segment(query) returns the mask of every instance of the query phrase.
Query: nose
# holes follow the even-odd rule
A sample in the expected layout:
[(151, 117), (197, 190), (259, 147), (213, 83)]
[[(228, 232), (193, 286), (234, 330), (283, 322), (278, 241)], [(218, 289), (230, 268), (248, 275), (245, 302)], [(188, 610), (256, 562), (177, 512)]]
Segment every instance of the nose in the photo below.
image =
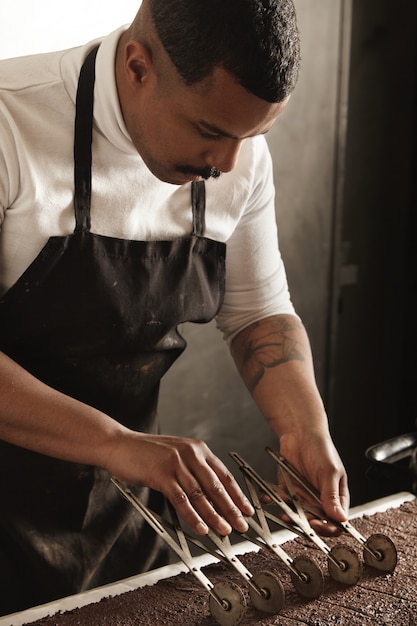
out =
[(222, 172), (226, 173), (232, 171), (236, 163), (240, 150), (241, 144), (241, 140), (225, 138), (217, 143), (215, 147), (211, 146), (210, 150), (205, 153), (205, 163), (210, 167), (214, 167)]

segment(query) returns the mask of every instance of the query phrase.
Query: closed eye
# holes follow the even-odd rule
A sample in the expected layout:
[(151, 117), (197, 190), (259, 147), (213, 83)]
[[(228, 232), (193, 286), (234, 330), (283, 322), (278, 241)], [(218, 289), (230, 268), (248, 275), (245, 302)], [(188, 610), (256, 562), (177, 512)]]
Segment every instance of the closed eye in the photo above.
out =
[(217, 140), (223, 138), (236, 139), (240, 139), (232, 134), (231, 134), (220, 128), (203, 120), (199, 120), (196, 126), (201, 136), (207, 139)]
[(206, 139), (215, 140), (217, 140), (224, 137), (223, 135), (211, 133), (206, 131), (202, 129), (199, 130), (201, 136)]

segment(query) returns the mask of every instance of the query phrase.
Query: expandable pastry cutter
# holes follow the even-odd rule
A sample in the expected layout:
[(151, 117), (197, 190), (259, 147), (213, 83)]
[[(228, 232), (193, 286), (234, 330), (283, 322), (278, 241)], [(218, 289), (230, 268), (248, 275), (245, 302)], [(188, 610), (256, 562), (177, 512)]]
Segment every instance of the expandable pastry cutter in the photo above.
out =
[(209, 603), (211, 613), (220, 626), (236, 626), (242, 622), (246, 609), (246, 600), (241, 588), (233, 582), (223, 581), (213, 584), (207, 576), (196, 565), (191, 553), (189, 543), (193, 544), (218, 559), (232, 566), (249, 586), (249, 594), (252, 602), (257, 609), (270, 613), (278, 613), (284, 605), (285, 596), (283, 587), (279, 579), (273, 572), (263, 571), (252, 574), (237, 557), (234, 553), (228, 537), (222, 537), (210, 529), (206, 537), (215, 545), (216, 549), (212, 549), (195, 537), (186, 533), (182, 528), (177, 514), (174, 508), (167, 502), (167, 507), (171, 517), (171, 522), (154, 512), (142, 503), (128, 487), (116, 478), (112, 477), (112, 481), (122, 494), (144, 518), (157, 533), (180, 558), (190, 571), (210, 594)]
[[(379, 533), (373, 534), (366, 539), (349, 521), (338, 522), (328, 517), (320, 507), (313, 507), (303, 502), (304, 508), (318, 518), (333, 524), (353, 537), (363, 547), (363, 557), (366, 565), (387, 573), (391, 572), (395, 569), (397, 562), (397, 550), (392, 540), (386, 535)], [(285, 479), (289, 475), (298, 482), (301, 487), (310, 494), (319, 505), (321, 501), (319, 493), (285, 458), (268, 447), (266, 450), (270, 456), (276, 460)], [(342, 555), (336, 553), (335, 556), (342, 561)], [(297, 504), (298, 498), (295, 494), (295, 503)], [(287, 478), (286, 483), (288, 487), (289, 482)]]
[[(280, 456), (275, 454), (271, 449), (267, 448), (268, 453), (273, 454), (280, 466), (288, 492), (284, 492), (276, 486), (269, 483), (259, 476), (254, 469), (235, 452), (229, 452), (230, 456), (235, 460), (245, 477), (247, 484), (255, 485), (275, 503), (288, 518), (291, 522), (287, 522), (278, 517), (273, 518), (280, 526), (314, 543), (327, 557), (329, 574), (336, 581), (349, 585), (357, 584), (362, 572), (362, 565), (356, 553), (350, 546), (339, 544), (331, 548), (326, 543), (314, 530), (310, 525), (305, 512), (306, 506), (298, 497), (292, 484), (291, 477), (295, 477), (304, 486), (304, 478), (294, 472), (289, 471), (290, 465)], [(311, 589), (319, 591), (319, 584), (317, 575), (312, 568), (310, 574), (304, 572), (308, 576), (312, 576)], [(304, 586), (307, 591), (309, 582), (308, 577)], [(288, 495), (293, 506), (288, 503)], [(299, 583), (299, 591), (304, 588)], [(296, 579), (292, 577), (295, 587)], [(250, 526), (253, 524), (246, 518)], [(271, 515), (264, 514), (271, 519)]]
[[(342, 583), (352, 585), (359, 580), (362, 570), (362, 565), (356, 553), (350, 546), (338, 544), (331, 549), (309, 524), (306, 512), (313, 514), (316, 518), (332, 523), (348, 533), (361, 544), (365, 563), (384, 572), (394, 571), (397, 561), (397, 552), (392, 540), (382, 534), (375, 534), (366, 539), (348, 522), (336, 522), (325, 515), (321, 508), (313, 507), (298, 497), (293, 485), (293, 479), (320, 504), (319, 492), (282, 456), (276, 453), (270, 448), (265, 449), (276, 460), (284, 478), (288, 494), (261, 478), (250, 465), (234, 452), (229, 455), (235, 460), (242, 472), (258, 519), (246, 517), (249, 527), (258, 536), (254, 537), (247, 533), (238, 534), (261, 547), (269, 549), (277, 555), (289, 569), (293, 585), (300, 595), (310, 599), (318, 597), (323, 589), (323, 577), (321, 571), (312, 558), (300, 556), (293, 559), (275, 542), (267, 521), (271, 521), (312, 542), (327, 556), (329, 573), (332, 578)], [(167, 503), (172, 522), (168, 521), (144, 505), (128, 487), (113, 476), (112, 481), (123, 495), (179, 557), (210, 595), (209, 604), (212, 615), (220, 626), (239, 626), (246, 612), (246, 600), (241, 588), (233, 582), (223, 581), (213, 584), (195, 563), (190, 551), (189, 542), (233, 567), (249, 586), (249, 595), (255, 607), (264, 612), (279, 613), (285, 602), (284, 589), (277, 575), (273, 572), (263, 571), (252, 574), (235, 555), (228, 536), (220, 536), (210, 529), (207, 536), (216, 549), (210, 548), (197, 538), (186, 533), (182, 528), (175, 509)], [(290, 522), (273, 515), (263, 507), (255, 486), (275, 503)]]
[(265, 548), (277, 555), (290, 571), (290, 576), (294, 587), (301, 596), (310, 599), (318, 598), (323, 590), (324, 578), (321, 570), (312, 558), (300, 555), (293, 559), (277, 542), (273, 535), (269, 525), (268, 520), (299, 534), (304, 535), (301, 531), (283, 522), (263, 507), (258, 493), (255, 487), (255, 483), (265, 492), (270, 487), (236, 452), (229, 452), (230, 456), (237, 462), (243, 474), (248, 492), (258, 521), (251, 517), (245, 517), (250, 528), (257, 536), (247, 533), (238, 533), (244, 538), (254, 543), (261, 548)]

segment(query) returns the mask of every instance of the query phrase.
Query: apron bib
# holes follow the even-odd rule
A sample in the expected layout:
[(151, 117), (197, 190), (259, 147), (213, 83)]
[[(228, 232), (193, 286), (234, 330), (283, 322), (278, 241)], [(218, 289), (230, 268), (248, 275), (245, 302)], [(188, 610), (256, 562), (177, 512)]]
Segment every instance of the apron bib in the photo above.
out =
[[(191, 184), (192, 230), (191, 236), (171, 241), (130, 241), (90, 233), (91, 153), (96, 48), (88, 56), (81, 70), (77, 95), (74, 148), (75, 190), (74, 206), (76, 225), (73, 235), (51, 237), (34, 262), (0, 300), (0, 349), (36, 377), (57, 390), (97, 408), (132, 429), (154, 433), (158, 431), (156, 413), (160, 379), (182, 352), (186, 344), (176, 328), (182, 321), (207, 322), (216, 315), (223, 301), (226, 245), (204, 237), (205, 183)], [(98, 468), (57, 460), (0, 441), (0, 614), (13, 612), (145, 571), (163, 564), (166, 556), (155, 533), (120, 495), (110, 481), (107, 472)], [(163, 500), (161, 494), (139, 487), (134, 492), (154, 510), (162, 512)]]

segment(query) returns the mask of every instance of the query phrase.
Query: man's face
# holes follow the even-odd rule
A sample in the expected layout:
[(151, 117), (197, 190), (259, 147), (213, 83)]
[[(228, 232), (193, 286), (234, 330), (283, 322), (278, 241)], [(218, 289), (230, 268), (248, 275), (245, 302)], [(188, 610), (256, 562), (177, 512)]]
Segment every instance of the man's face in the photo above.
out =
[(124, 111), (126, 125), (134, 144), (145, 163), (155, 176), (165, 182), (178, 185), (231, 171), (235, 164), (242, 141), (246, 138), (265, 133), (270, 129), (279, 113), (283, 110), (285, 103), (271, 104), (254, 96), (237, 83), (233, 76), (222, 68), (216, 68), (210, 78), (188, 88), (180, 79), (170, 82), (170, 87), (162, 85), (155, 73), (148, 75), (146, 81), (132, 94)]

